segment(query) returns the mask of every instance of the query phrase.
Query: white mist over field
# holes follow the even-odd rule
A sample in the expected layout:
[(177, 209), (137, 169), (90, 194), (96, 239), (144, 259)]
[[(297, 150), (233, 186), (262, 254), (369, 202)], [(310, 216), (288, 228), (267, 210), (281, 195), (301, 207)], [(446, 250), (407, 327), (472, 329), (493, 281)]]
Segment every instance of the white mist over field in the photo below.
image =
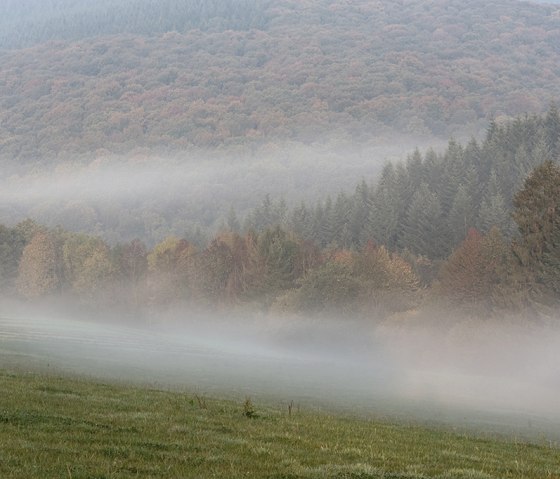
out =
[[(125, 321), (116, 313), (102, 318), (71, 313), (69, 308), (32, 308), (0, 302), (0, 361), (4, 368), (39, 370), (197, 391), (206, 394), (220, 394), (322, 407), (416, 422), (428, 422), (524, 436), (560, 439), (560, 360), (560, 328), (526, 322), (443, 319), (430, 322), (396, 319), (367, 323), (341, 318), (337, 320), (262, 316), (202, 315), (188, 311), (144, 312), (141, 317)], [(188, 221), (161, 226), (154, 212), (215, 225), (233, 204), (241, 216), (257, 205), (268, 192), (274, 200), (284, 196), (288, 202), (315, 201), (340, 190), (351, 191), (361, 176), (371, 181), (388, 160), (404, 159), (418, 142), (399, 141), (390, 145), (332, 149), (332, 145), (280, 147), (246, 156), (228, 153), (168, 159), (142, 157), (128, 158), (102, 158), (87, 164), (67, 164), (52, 170), (11, 176), (0, 180), (0, 222), (14, 223), (28, 216), (51, 227), (58, 224), (73, 230), (95, 226), (101, 235), (107, 218), (120, 225), (128, 215), (142, 225), (150, 221), (158, 227), (148, 239), (154, 242), (166, 235), (181, 234)], [(112, 239), (120, 240), (122, 232), (114, 231)], [(141, 228), (134, 225), (133, 234), (142, 234)], [(139, 210), (148, 218), (134, 218)]]
[(187, 312), (157, 315), (157, 323), (131, 326), (114, 322), (100, 323), (45, 311), (40, 314), (29, 309), (4, 304), (0, 321), (0, 358), (5, 368), (41, 370), (53, 374), (65, 373), (211, 394), (287, 403), (292, 401), (305, 407), (315, 407), (407, 421), (432, 423), (491, 433), (502, 433), (527, 438), (560, 439), (560, 410), (557, 399), (560, 395), (559, 328), (463, 321), (449, 330), (444, 327), (402, 327), (395, 321), (369, 325), (348, 319), (335, 322), (315, 320), (264, 317), (254, 318), (195, 316)]
[(466, 409), (504, 416), (511, 414), (526, 417), (529, 427), (535, 420), (560, 426), (560, 408), (557, 403), (560, 392), (560, 330), (558, 326), (513, 322), (504, 317), (503, 322), (495, 320), (460, 320), (447, 328), (445, 324), (434, 327), (423, 325), (404, 329), (388, 323), (379, 328), (378, 336), (391, 351), (388, 356), (402, 374), (399, 383), (403, 396), (431, 401), (444, 407)]

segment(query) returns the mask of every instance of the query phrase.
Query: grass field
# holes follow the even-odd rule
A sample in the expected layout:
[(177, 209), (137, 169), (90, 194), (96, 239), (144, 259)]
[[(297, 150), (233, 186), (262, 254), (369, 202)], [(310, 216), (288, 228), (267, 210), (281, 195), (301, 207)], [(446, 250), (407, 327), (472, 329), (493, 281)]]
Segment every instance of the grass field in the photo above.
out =
[(290, 412), (287, 405), (244, 404), (244, 400), (221, 400), (199, 396), (188, 392), (165, 391), (112, 383), (100, 383), (88, 380), (0, 370), (0, 477), (6, 478), (212, 478), (264, 477), (269, 478), (464, 478), (477, 479), (500, 478), (560, 478), (560, 450), (556, 443), (524, 443), (500, 437), (480, 437), (459, 434), (446, 430), (403, 424), (393, 424), (346, 415), (334, 415), (294, 405)]

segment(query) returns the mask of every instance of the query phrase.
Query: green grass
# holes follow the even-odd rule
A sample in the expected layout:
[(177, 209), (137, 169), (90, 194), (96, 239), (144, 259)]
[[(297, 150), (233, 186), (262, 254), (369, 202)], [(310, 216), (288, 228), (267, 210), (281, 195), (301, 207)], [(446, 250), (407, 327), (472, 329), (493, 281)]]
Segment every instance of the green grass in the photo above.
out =
[(501, 438), (473, 437), (444, 430), (369, 420), (294, 408), (266, 406), (252, 400), (253, 417), (247, 417), (245, 399), (231, 401), (125, 385), (104, 384), (86, 380), (0, 371), (0, 478), (9, 478), (209, 478), (213, 477), (234, 478), (248, 477), (267, 478), (382, 478), (389, 479), (448, 478), (477, 479), (500, 478), (560, 478), (560, 450), (549, 445), (519, 443)]

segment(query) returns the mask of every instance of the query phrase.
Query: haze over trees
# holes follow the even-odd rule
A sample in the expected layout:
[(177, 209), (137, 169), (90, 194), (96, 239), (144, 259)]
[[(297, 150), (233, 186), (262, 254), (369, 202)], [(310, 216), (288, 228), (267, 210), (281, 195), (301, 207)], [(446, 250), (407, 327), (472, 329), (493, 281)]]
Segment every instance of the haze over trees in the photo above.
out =
[(557, 109), (553, 105), (545, 116), (527, 116), (505, 124), (492, 123), (482, 144), (472, 140), (466, 147), (452, 140), (444, 154), (414, 152), (405, 163), (386, 166), (375, 188), (360, 181), (353, 196), (339, 194), (334, 201), (329, 198), (311, 208), (303, 204), (290, 212), (284, 203), (266, 196), (262, 205), (248, 218), (244, 229), (231, 210), (229, 223), (207, 243), (199, 246), (186, 239), (170, 236), (149, 249), (139, 240), (111, 246), (99, 238), (40, 226), (28, 220), (12, 228), (0, 227), (1, 276), (3, 293), (33, 299), (65, 295), (87, 306), (118, 305), (130, 308), (186, 304), (193, 308), (278, 312), (322, 317), (332, 315), (378, 319), (438, 302), (474, 314), (492, 315), (506, 312), (547, 313), (560, 302), (560, 171), (558, 150), (560, 135)]
[[(414, 254), (434, 259), (445, 259), (464, 238), (472, 227), (486, 234), (495, 226), (507, 240), (516, 235), (517, 228), (511, 213), (515, 203), (514, 198), (530, 171), (547, 161), (560, 161), (560, 116), (556, 106), (552, 105), (546, 115), (520, 117), (513, 121), (502, 124), (492, 121), (482, 142), (471, 139), (465, 146), (454, 140), (450, 141), (446, 150), (439, 154), (431, 149), (422, 154), (418, 149), (402, 162), (386, 164), (376, 183), (370, 184), (363, 179), (356, 186), (353, 194), (339, 193), (334, 200), (331, 195), (314, 205), (300, 204), (289, 211), (280, 199), (273, 203), (268, 196), (246, 219), (244, 227), (259, 229), (276, 224), (283, 224), (303, 238), (313, 241), (323, 247), (359, 248), (372, 240), (393, 250), (407, 250)], [(531, 213), (525, 221), (531, 221)]]
[[(7, 192), (0, 195), (0, 284), (4, 293), (30, 299), (66, 295), (84, 304), (165, 305), (181, 302), (201, 307), (236, 308), (314, 315), (350, 313), (360, 316), (384, 316), (411, 309), (435, 298), (457, 307), (486, 312), (554, 307), (560, 290), (557, 212), (560, 115), (553, 101), (560, 96), (560, 7), (512, 0), (459, 2), (309, 0), (304, 2), (257, 0), (226, 1), (122, 0), (114, 2), (10, 0), (0, 4), (0, 62), (0, 160)], [(415, 138), (452, 138), (443, 151), (418, 148), (403, 161), (394, 161), (351, 180), (355, 189), (339, 187), (337, 171), (354, 171), (346, 149), (327, 160), (323, 150), (306, 158), (290, 157), (285, 148), (324, 142), (327, 150), (342, 145), (375, 145), (377, 141), (406, 143), (402, 134)], [(284, 197), (262, 180), (265, 169), (278, 181), (291, 170), (299, 177)], [(26, 189), (42, 173), (49, 179), (67, 176), (74, 189), (44, 182)], [(159, 157), (173, 157), (170, 177), (158, 176)], [(206, 182), (203, 170), (223, 167), (217, 182)], [(297, 189), (316, 193), (296, 202), (292, 193)], [(237, 208), (234, 192), (249, 189)], [(173, 196), (180, 188), (194, 190), (190, 196)], [(126, 196), (126, 189), (139, 186), (142, 194)], [(111, 184), (118, 171), (128, 182)], [(379, 158), (372, 154), (362, 164), (371, 166)], [(259, 160), (246, 168), (245, 155)], [(122, 194), (108, 195), (111, 186)]]

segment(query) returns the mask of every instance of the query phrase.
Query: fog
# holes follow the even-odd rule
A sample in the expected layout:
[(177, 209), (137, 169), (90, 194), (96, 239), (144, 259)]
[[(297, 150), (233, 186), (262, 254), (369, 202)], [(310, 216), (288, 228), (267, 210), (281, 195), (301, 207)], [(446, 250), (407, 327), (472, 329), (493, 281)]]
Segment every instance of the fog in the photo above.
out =
[(19, 371), (38, 370), (48, 374), (67, 374), (238, 399), (249, 396), (256, 402), (285, 405), (292, 401), (302, 408), (339, 412), (403, 422), (435, 425), (483, 434), (501, 434), (527, 440), (560, 440), (560, 410), (557, 399), (560, 393), (559, 328), (547, 325), (529, 325), (504, 318), (503, 322), (476, 320), (447, 321), (443, 316), (429, 324), (412, 319), (393, 318), (380, 323), (354, 321), (348, 318), (336, 320), (263, 316), (195, 315), (186, 311), (147, 314), (133, 323), (117, 323), (116, 317), (86, 318), (44, 307), (39, 312), (22, 305), (2, 303), (0, 326), (0, 359), (5, 368)]
[(188, 229), (201, 227), (212, 235), (224, 222), (232, 206), (241, 220), (269, 194), (274, 201), (284, 199), (289, 207), (305, 200), (311, 204), (342, 191), (351, 193), (361, 178), (373, 182), (388, 161), (403, 160), (416, 147), (427, 149), (429, 144), (443, 147), (443, 143), (427, 138), (401, 138), (396, 141), (389, 140), (357, 145), (339, 140), (307, 144), (295, 143), (263, 146), (255, 149), (193, 151), (172, 157), (160, 157), (145, 153), (138, 153), (125, 157), (103, 155), (87, 161), (70, 161), (51, 167), (37, 168), (31, 172), (25, 170), (0, 178), (0, 223), (12, 225), (28, 217), (48, 226), (60, 225), (69, 230), (100, 235), (110, 242), (127, 241), (138, 237), (151, 245), (172, 234), (183, 236)]
[[(66, 304), (31, 306), (0, 300), (0, 360), (5, 369), (76, 375), (235, 398), (250, 396), (255, 400), (287, 405), (292, 401), (304, 408), (316, 408), (406, 422), (435, 424), (482, 433), (495, 433), (522, 438), (560, 440), (560, 409), (556, 402), (560, 394), (560, 327), (509, 318), (498, 320), (449, 317), (442, 313), (429, 317), (393, 317), (383, 321), (333, 318), (284, 317), (253, 313), (245, 315), (226, 311), (220, 315), (195, 313), (188, 308), (162, 311), (146, 310), (133, 317), (116, 312), (84, 315)], [(340, 190), (351, 191), (362, 176), (372, 182), (385, 162), (403, 159), (415, 147), (423, 143), (401, 140), (390, 143), (358, 146), (323, 144), (269, 146), (253, 153), (197, 152), (173, 158), (155, 158), (150, 156), (102, 157), (88, 163), (67, 163), (56, 167), (0, 179), (0, 223), (14, 223), (28, 216), (50, 226), (59, 224), (71, 230), (93, 232), (115, 242), (139, 236), (151, 244), (171, 234), (181, 235), (193, 224), (216, 229), (232, 205), (241, 217), (257, 205), (268, 192), (275, 199), (283, 196), (290, 205), (302, 200), (315, 201)]]

